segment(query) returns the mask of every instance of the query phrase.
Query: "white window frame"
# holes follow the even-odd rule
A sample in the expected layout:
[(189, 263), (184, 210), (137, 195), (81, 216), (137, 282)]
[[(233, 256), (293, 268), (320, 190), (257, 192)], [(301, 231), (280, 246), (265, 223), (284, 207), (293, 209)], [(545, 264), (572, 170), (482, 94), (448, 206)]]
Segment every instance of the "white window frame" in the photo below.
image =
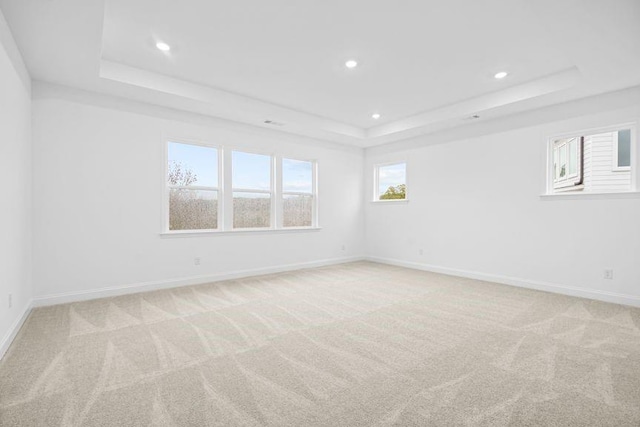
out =
[[(209, 144), (198, 140), (191, 140), (183, 138), (167, 138), (164, 144), (164, 163), (163, 186), (163, 229), (167, 232), (173, 233), (190, 232), (217, 232), (223, 228), (223, 217), (224, 191), (221, 185), (223, 175), (222, 171), (223, 161), (223, 150), (221, 146)], [(172, 143), (197, 146), (214, 149), (217, 151), (218, 168), (217, 187), (203, 186), (178, 186), (170, 185), (167, 180), (169, 169), (169, 160), (168, 156), (169, 146)], [(217, 229), (174, 230), (170, 230), (170, 211), (169, 206), (171, 189), (181, 189), (211, 191), (217, 191)]]
[[(617, 172), (624, 172), (631, 171), (631, 166), (633, 163), (633, 153), (632, 153), (634, 145), (634, 131), (632, 127), (626, 128), (622, 127), (615, 131), (615, 139), (613, 144), (612, 159), (612, 171)], [(630, 133), (631, 135), (630, 139), (631, 149), (630, 162), (630, 166), (619, 166), (618, 164), (619, 134), (619, 130), (630, 129)]]
[[(373, 165), (373, 171), (374, 175), (373, 180), (374, 185), (373, 188), (373, 202), (378, 203), (400, 203), (407, 202), (409, 199), (408, 167), (408, 162), (405, 160), (401, 160), (392, 162), (378, 163)], [(401, 164), (405, 165), (405, 199), (380, 199), (379, 186), (379, 179), (380, 169), (389, 166), (397, 165)]]
[[(278, 199), (277, 214), (277, 228), (289, 230), (313, 228), (318, 227), (318, 222), (317, 181), (318, 183), (317, 174), (317, 160), (313, 159), (305, 159), (292, 156), (277, 156), (277, 170), (280, 171), (280, 176), (277, 182), (276, 190), (279, 195)], [(283, 169), (282, 164), (284, 159), (289, 160), (312, 163), (312, 174), (311, 193), (303, 192), (298, 192), (284, 191), (283, 186)], [(284, 203), (284, 197), (289, 195), (306, 196), (312, 196), (312, 215), (311, 226), (287, 227), (284, 226), (284, 213), (283, 209)]]
[[(637, 148), (638, 134), (638, 129), (637, 122), (624, 122), (624, 123), (563, 133), (559, 133), (549, 137), (545, 140), (547, 163), (544, 175), (544, 184), (545, 192), (540, 196), (546, 198), (559, 198), (566, 197), (570, 198), (615, 197), (619, 194), (621, 198), (627, 196), (634, 197), (638, 196), (637, 184), (640, 177), (640, 172), (637, 166), (638, 152)], [(565, 191), (554, 189), (553, 184), (554, 172), (553, 141), (560, 139), (564, 139), (579, 136), (584, 136), (595, 135), (610, 132), (616, 132), (621, 129), (630, 129), (631, 135), (631, 159), (629, 169), (631, 173), (631, 182), (629, 190), (613, 192), (579, 191)]]
[[(222, 234), (264, 233), (264, 232), (279, 233), (314, 231), (319, 230), (318, 163), (317, 159), (305, 159), (298, 156), (283, 155), (265, 151), (242, 145), (232, 146), (221, 145), (210, 143), (197, 139), (170, 136), (163, 138), (164, 143), (162, 144), (164, 165), (162, 169), (162, 226), (161, 237), (186, 237)], [(182, 186), (170, 186), (167, 180), (169, 165), (168, 151), (170, 143), (175, 143), (199, 146), (216, 149), (218, 157), (218, 187), (201, 186), (183, 186), (189, 190), (217, 190), (218, 218), (217, 229), (168, 230), (170, 223), (169, 196), (171, 188), (181, 188)], [(312, 193), (299, 193), (313, 196), (312, 226), (299, 227), (283, 227), (283, 221), (282, 158), (312, 162)], [(269, 190), (240, 188), (234, 188), (232, 180), (232, 155), (233, 151), (269, 156), (270, 160), (270, 173), (271, 184)], [(270, 194), (270, 227), (240, 228), (233, 228), (233, 191), (240, 192)], [(298, 193), (286, 191), (286, 195)]]
[[(584, 172), (584, 159), (583, 154), (584, 140), (584, 136), (575, 136), (566, 138), (556, 138), (551, 141), (552, 149), (552, 185), (551, 183), (554, 192), (581, 190), (583, 187), (582, 177)], [(567, 169), (571, 160), (569, 156), (569, 148), (571, 141), (575, 141), (577, 146), (577, 165), (576, 172), (572, 174), (567, 171), (567, 175), (560, 180), (557, 174), (555, 158), (559, 156), (560, 151), (563, 147), (567, 148), (565, 153), (566, 159)]]
[[(224, 229), (241, 231), (246, 230), (272, 230), (276, 228), (276, 211), (275, 200), (276, 196), (275, 192), (276, 170), (276, 156), (271, 153), (255, 150), (240, 148), (233, 148), (228, 150), (230, 158), (229, 167), (230, 176), (228, 181), (230, 185), (230, 200), (228, 204), (230, 205), (230, 212), (229, 221)], [(249, 154), (265, 156), (269, 157), (270, 173), (270, 186), (269, 190), (235, 187), (233, 181), (233, 152), (239, 152)], [(252, 227), (238, 228), (233, 226), (233, 193), (269, 194), (270, 198), (270, 221), (268, 227)]]

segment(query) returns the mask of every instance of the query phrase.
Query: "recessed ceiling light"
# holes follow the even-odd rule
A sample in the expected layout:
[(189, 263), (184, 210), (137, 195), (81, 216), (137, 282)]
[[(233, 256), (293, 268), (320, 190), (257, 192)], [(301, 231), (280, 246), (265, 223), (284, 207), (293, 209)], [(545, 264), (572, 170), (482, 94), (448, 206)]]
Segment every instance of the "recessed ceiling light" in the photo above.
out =
[(160, 50), (164, 52), (166, 52), (170, 51), (171, 47), (166, 43), (162, 42), (157, 42), (156, 45), (156, 47)]
[(349, 60), (345, 62), (345, 66), (348, 68), (352, 69), (356, 67), (357, 67), (358, 63), (356, 60)]
[(508, 73), (503, 71), (495, 74), (494, 77), (497, 79), (501, 79), (505, 78), (508, 74)]
[(378, 120), (381, 116), (379, 113), (375, 113), (371, 116), (374, 120)]

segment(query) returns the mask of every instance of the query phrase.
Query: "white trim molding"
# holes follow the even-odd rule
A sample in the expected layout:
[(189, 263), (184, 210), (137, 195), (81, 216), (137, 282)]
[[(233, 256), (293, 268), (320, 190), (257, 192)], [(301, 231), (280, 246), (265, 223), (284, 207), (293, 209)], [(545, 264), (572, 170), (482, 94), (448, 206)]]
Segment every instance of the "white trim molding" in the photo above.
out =
[(24, 308), (22, 314), (16, 319), (0, 342), (0, 361), (4, 357), (18, 333), (28, 317), (32, 309), (33, 305), (32, 301), (29, 301)]
[(316, 232), (323, 229), (320, 227), (283, 227), (281, 228), (266, 228), (223, 230), (175, 230), (159, 233), (162, 238), (198, 237), (206, 236), (227, 235), (260, 234), (282, 234), (308, 232)]
[(584, 200), (607, 199), (631, 199), (640, 198), (640, 191), (626, 191), (622, 192), (598, 192), (576, 193), (570, 193), (540, 194), (540, 200)]
[(618, 304), (640, 307), (640, 296), (631, 295), (576, 287), (570, 286), (493, 274), (471, 271), (407, 261), (381, 257), (367, 256), (366, 260), (379, 263), (438, 273), (455, 276), (497, 283), (507, 285), (559, 294), (572, 296)]
[(54, 294), (37, 297), (33, 298), (33, 307), (40, 307), (110, 297), (143, 292), (209, 283), (242, 278), (290, 271), (339, 264), (364, 260), (363, 256), (351, 256), (299, 263), (252, 269), (241, 270), (237, 271), (164, 280), (135, 283), (125, 285), (106, 287), (84, 291), (78, 291)]

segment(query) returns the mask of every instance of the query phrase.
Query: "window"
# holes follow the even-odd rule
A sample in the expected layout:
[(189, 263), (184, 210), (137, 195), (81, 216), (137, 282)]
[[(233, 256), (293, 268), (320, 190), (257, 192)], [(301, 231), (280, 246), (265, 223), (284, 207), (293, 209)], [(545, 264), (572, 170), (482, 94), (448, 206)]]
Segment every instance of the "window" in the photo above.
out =
[(553, 142), (554, 164), (554, 175), (553, 188), (556, 190), (581, 185), (583, 181), (582, 169), (583, 161), (582, 153), (583, 137), (571, 137), (573, 138), (558, 139)]
[(166, 187), (164, 207), (164, 232), (177, 235), (194, 232), (219, 232), (284, 229), (317, 228), (317, 161), (301, 160), (214, 147), (205, 144), (168, 141), (167, 146), (167, 161), (165, 179)]
[(629, 170), (631, 165), (631, 129), (623, 129), (616, 132), (614, 146), (614, 153), (613, 157), (614, 163), (614, 170), (621, 171)]
[(271, 156), (233, 151), (232, 156), (233, 218), (233, 228), (267, 228), (272, 226), (272, 164)]
[(167, 180), (169, 192), (169, 226), (169, 230), (205, 230), (218, 228), (218, 196), (219, 192), (218, 185), (219, 180), (218, 171), (218, 152), (216, 148), (170, 142), (168, 146), (168, 169)]
[(375, 168), (374, 200), (379, 201), (402, 200), (407, 199), (406, 186), (406, 163), (396, 163), (394, 164), (377, 165)]
[(549, 194), (572, 192), (577, 194), (582, 193), (604, 193), (632, 191), (634, 182), (632, 174), (633, 151), (635, 146), (635, 125), (630, 124), (575, 133), (549, 139), (549, 153), (548, 190)]
[(303, 161), (283, 158), (282, 163), (282, 209), (283, 227), (309, 227), (313, 225), (313, 216), (315, 202), (314, 169), (314, 163), (309, 161)]

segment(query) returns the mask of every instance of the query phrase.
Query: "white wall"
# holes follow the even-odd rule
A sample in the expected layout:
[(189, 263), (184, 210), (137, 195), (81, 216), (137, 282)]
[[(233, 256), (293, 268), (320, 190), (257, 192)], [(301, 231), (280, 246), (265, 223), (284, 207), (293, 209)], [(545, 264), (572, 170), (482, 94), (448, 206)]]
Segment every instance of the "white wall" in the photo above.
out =
[[(123, 100), (45, 84), (35, 84), (33, 106), (34, 138), (34, 284), (37, 303), (43, 304), (99, 295), (102, 288), (146, 284), (168, 286), (241, 272), (268, 271), (282, 267), (363, 256), (459, 274), (631, 303), (619, 295), (640, 299), (640, 198), (543, 199), (546, 140), (551, 135), (633, 121), (640, 119), (639, 90), (584, 100), (519, 116), (367, 150), (363, 160), (362, 151)], [(319, 159), (321, 231), (296, 233), (261, 233), (182, 238), (162, 238), (163, 140), (166, 136), (205, 140), (237, 147)], [(385, 205), (371, 203), (372, 164), (407, 159), (410, 203)], [(614, 280), (603, 280), (603, 269), (614, 268)], [(201, 257), (201, 266), (194, 266), (193, 257)]]
[[(640, 120), (640, 99), (638, 88), (631, 92), (615, 95), (625, 102), (617, 102), (611, 96), (554, 108), (555, 114), (544, 112), (530, 114), (528, 118), (516, 117), (502, 121), (502, 125), (480, 126), (466, 133), (459, 130), (457, 138), (450, 135), (423, 137), (394, 146), (367, 149), (365, 162), (366, 228), (368, 255), (374, 258), (427, 269), (640, 305), (640, 198), (601, 198), (594, 196), (584, 199), (569, 197), (543, 198), (547, 138), (555, 134)], [(408, 203), (384, 204), (371, 202), (373, 164), (400, 160), (408, 161)], [(593, 110), (586, 102), (607, 107), (625, 105), (621, 108), (573, 117), (577, 107)], [(603, 269), (614, 269), (614, 280), (603, 280)], [(551, 122), (548, 117), (571, 117), (564, 120)], [(530, 124), (545, 119), (543, 124)], [(510, 129), (500, 132), (500, 126)]]
[[(235, 124), (44, 84), (36, 84), (34, 88), (33, 113), (34, 135), (34, 287), (40, 303), (60, 302), (65, 299), (45, 299), (54, 294), (94, 291), (101, 288), (157, 282), (182, 283), (188, 279), (199, 280), (247, 270), (266, 270), (292, 265), (363, 256), (362, 150), (340, 147), (333, 144)], [(171, 238), (162, 238), (162, 209), (164, 138), (168, 136), (206, 141), (247, 149), (255, 148), (294, 157), (318, 159), (319, 168), (319, 211), (320, 231), (260, 233)], [(193, 257), (201, 257), (201, 265), (194, 266)]]
[[(31, 110), (30, 79), (1, 12), (0, 13), (0, 181), (2, 185), (2, 202), (0, 206), (0, 223), (2, 227), (2, 236), (0, 240), (0, 357), (8, 344), (30, 302), (32, 294), (30, 279), (31, 228)], [(9, 294), (12, 295), (13, 306), (9, 309)]]

